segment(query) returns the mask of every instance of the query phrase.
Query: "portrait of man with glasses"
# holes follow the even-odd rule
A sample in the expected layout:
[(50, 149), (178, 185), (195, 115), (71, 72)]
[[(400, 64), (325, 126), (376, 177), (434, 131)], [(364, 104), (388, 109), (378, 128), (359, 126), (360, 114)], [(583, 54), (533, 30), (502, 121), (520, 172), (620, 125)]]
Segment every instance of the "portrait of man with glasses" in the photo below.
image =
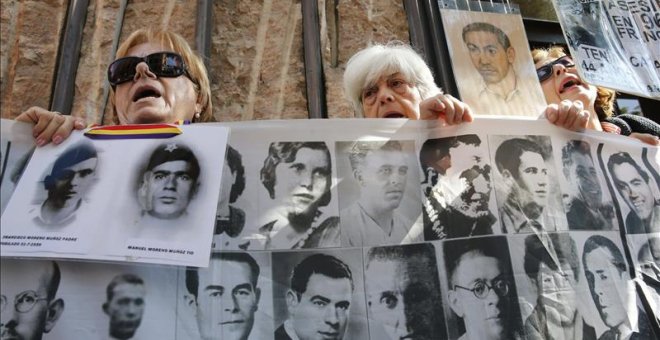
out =
[(453, 314), (448, 318), (449, 338), (462, 340), (475, 339), (492, 340), (517, 339), (521, 338), (520, 314), (517, 303), (517, 296), (512, 274), (507, 243), (504, 237), (493, 237), (475, 238), (464, 240), (454, 240), (445, 242), (444, 247), (445, 262), (448, 275), (448, 298), (449, 306)]
[(64, 301), (56, 296), (60, 281), (60, 270), (58, 264), (53, 261), (31, 261), (28, 267), (24, 261), (3, 260), (0, 266), (0, 293), (0, 308), (1, 312), (0, 335), (3, 339), (40, 340), (43, 334), (51, 331), (64, 310)]

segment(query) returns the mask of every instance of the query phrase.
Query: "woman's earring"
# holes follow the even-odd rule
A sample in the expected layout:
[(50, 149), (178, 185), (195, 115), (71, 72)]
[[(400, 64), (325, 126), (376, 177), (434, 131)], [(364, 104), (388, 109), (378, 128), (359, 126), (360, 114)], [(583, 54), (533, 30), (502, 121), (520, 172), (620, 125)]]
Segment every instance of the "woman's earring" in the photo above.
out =
[(195, 121), (199, 120), (201, 116), (201, 115), (198, 111), (196, 114), (195, 112), (194, 119)]

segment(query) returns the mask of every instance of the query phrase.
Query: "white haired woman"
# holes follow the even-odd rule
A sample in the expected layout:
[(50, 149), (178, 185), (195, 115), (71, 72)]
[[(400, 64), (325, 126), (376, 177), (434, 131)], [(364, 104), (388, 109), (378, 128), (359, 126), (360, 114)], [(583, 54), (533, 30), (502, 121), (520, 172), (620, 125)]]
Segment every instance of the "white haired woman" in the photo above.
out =
[(415, 120), (422, 119), (442, 119), (448, 124), (456, 124), (473, 121), (473, 115), (468, 105), (448, 94), (443, 94), (441, 89), (435, 83), (431, 70), (421, 56), (414, 51), (411, 47), (402, 43), (395, 42), (384, 45), (373, 45), (362, 50), (353, 55), (347, 63), (343, 82), (345, 95), (351, 103), (357, 115), (366, 118), (406, 118)]

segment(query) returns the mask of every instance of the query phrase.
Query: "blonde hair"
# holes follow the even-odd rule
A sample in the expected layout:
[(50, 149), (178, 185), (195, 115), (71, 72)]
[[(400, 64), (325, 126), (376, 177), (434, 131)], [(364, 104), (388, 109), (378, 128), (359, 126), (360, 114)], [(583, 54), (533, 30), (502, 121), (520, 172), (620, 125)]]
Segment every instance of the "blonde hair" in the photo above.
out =
[(435, 82), (432, 72), (422, 57), (409, 46), (401, 42), (394, 41), (384, 45), (377, 44), (363, 49), (352, 56), (347, 63), (343, 78), (344, 95), (349, 100), (358, 116), (363, 117), (362, 96), (363, 90), (375, 83), (381, 76), (388, 76), (397, 72), (402, 74), (406, 81), (414, 84), (419, 91), (422, 100), (426, 99), (442, 92)]
[[(614, 103), (616, 96), (616, 91), (606, 88), (597, 86), (597, 96), (594, 104), (594, 108), (599, 119), (600, 122), (611, 116), (614, 112)], [(533, 61), (535, 64), (547, 58), (559, 58), (568, 55), (562, 46), (553, 46), (546, 49), (542, 48), (531, 50)]]
[[(128, 50), (135, 46), (145, 43), (158, 43), (164, 47), (181, 55), (186, 65), (188, 73), (193, 83), (198, 96), (198, 100), (202, 108), (199, 119), (193, 119), (193, 122), (207, 122), (214, 121), (211, 98), (210, 83), (206, 68), (201, 57), (193, 51), (188, 43), (183, 37), (176, 33), (170, 31), (158, 30), (153, 30), (149, 28), (143, 28), (135, 31), (120, 45), (116, 53), (115, 59), (121, 58), (127, 56)], [(113, 111), (114, 115), (113, 120), (117, 123), (118, 117), (116, 109), (114, 96), (115, 94), (113, 88), (110, 94), (110, 100), (113, 105)]]

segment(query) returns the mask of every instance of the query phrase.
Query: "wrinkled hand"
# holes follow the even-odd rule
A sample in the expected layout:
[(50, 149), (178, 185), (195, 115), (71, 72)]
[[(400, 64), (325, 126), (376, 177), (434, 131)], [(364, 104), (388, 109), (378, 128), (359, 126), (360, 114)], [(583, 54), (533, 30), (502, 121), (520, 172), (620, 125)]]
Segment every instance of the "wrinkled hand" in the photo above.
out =
[(465, 122), (472, 122), (474, 119), (472, 112), (468, 105), (448, 94), (439, 94), (424, 100), (420, 103), (420, 119), (425, 120), (440, 119), (444, 120), (447, 124), (452, 125), (459, 124)]
[(548, 121), (553, 124), (573, 131), (577, 131), (588, 128), (596, 128), (590, 126), (590, 112), (584, 109), (582, 102), (578, 101), (563, 100), (558, 104), (549, 104), (545, 109), (544, 114)]
[(634, 138), (644, 143), (655, 146), (659, 146), (660, 144), (660, 138), (654, 135), (645, 133), (641, 133), (633, 132), (628, 137)]
[(85, 128), (85, 123), (82, 119), (67, 115), (62, 115), (58, 112), (50, 111), (36, 106), (28, 109), (20, 114), (16, 119), (18, 121), (35, 124), (33, 131), (33, 136), (36, 140), (37, 146), (43, 146), (51, 142), (56, 145), (59, 144), (67, 138), (73, 130), (81, 130)]

